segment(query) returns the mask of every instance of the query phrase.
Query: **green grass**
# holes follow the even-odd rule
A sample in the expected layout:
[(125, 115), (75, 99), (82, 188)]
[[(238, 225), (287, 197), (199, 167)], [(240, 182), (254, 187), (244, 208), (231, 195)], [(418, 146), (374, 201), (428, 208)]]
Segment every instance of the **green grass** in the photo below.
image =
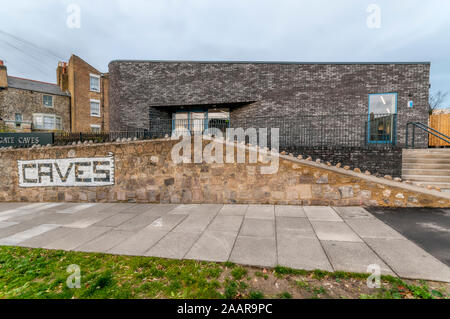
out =
[(235, 280), (240, 280), (245, 276), (247, 275), (247, 270), (245, 268), (241, 267), (236, 267), (238, 268), (234, 268), (231, 272), (231, 274)]
[[(144, 257), (119, 256), (76, 252), (53, 251), (12, 247), (0, 247), (0, 299), (14, 298), (33, 299), (67, 299), (112, 298), (116, 299), (141, 298), (186, 298), (190, 299), (247, 298), (251, 299), (272, 298), (292, 298), (299, 295), (308, 298), (324, 298), (330, 295), (331, 290), (324, 290), (323, 283), (333, 281), (336, 286), (348, 283), (358, 281), (363, 286), (368, 275), (340, 272), (332, 273), (321, 271), (305, 271), (279, 267), (269, 270), (264, 270), (227, 263), (217, 263)], [(422, 299), (435, 298), (448, 298), (447, 290), (439, 288), (430, 288), (426, 282), (405, 282), (397, 278), (387, 276), (382, 277), (383, 287), (368, 294), (355, 290), (350, 296), (354, 298), (387, 298), (392, 299), (409, 297)], [(68, 288), (66, 282), (71, 274), (66, 271), (69, 265), (77, 265), (81, 272), (81, 289)], [(283, 283), (283, 290), (279, 291), (273, 288), (276, 281)]]

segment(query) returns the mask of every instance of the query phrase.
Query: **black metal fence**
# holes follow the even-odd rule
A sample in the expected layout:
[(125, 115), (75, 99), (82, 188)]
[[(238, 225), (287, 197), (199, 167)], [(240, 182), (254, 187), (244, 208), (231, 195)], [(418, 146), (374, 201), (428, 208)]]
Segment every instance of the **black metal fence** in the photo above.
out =
[[(189, 132), (193, 134), (199, 134), (210, 133), (216, 136), (216, 131), (211, 129), (219, 129), (227, 137), (227, 129), (242, 129), (246, 131), (252, 128), (256, 129), (258, 138), (263, 137), (261, 129), (267, 129), (267, 146), (271, 147), (271, 135), (272, 129), (279, 129), (279, 147), (283, 149), (340, 146), (347, 147), (372, 147), (397, 145), (397, 114), (358, 115), (338, 114), (336, 115), (320, 115), (293, 117), (256, 117), (221, 119), (185, 119), (181, 120), (161, 119), (150, 119), (149, 128), (141, 131), (86, 133), (55, 133), (55, 145), (66, 145), (70, 143), (90, 141), (97, 143), (111, 142), (120, 139), (152, 139), (170, 136), (175, 132)], [(248, 136), (243, 137), (238, 134), (231, 138), (247, 142), (251, 142)]]

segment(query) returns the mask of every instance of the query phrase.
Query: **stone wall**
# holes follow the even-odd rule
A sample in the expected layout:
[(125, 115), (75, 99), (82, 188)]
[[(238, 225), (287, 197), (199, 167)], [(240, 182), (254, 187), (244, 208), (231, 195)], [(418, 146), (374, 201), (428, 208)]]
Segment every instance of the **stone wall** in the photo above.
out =
[[(330, 166), (279, 154), (273, 155), (279, 157), (279, 169), (276, 174), (266, 175), (261, 174), (261, 167), (266, 164), (248, 164), (248, 151), (246, 164), (174, 164), (171, 158), (172, 147), (179, 141), (161, 140), (131, 142), (27, 149), (0, 150), (0, 201), (38, 202), (43, 201), (96, 202), (187, 203), (249, 203), (303, 205), (331, 205), (344, 206), (351, 205), (413, 207), (450, 207), (450, 194), (417, 187), (411, 185)], [(44, 159), (83, 159), (92, 158), (114, 158), (114, 185), (93, 187), (19, 187), (18, 160), (25, 161)], [(247, 148), (237, 144), (236, 148)]]
[[(405, 130), (407, 122), (412, 121), (427, 123), (430, 67), (429, 63), (310, 63), (254, 63), (176, 62), (128, 61), (114, 61), (109, 64), (111, 87), (110, 95), (111, 123), (111, 130), (118, 131), (133, 127), (149, 130), (149, 116), (156, 118), (167, 118), (165, 112), (157, 113), (156, 107), (200, 105), (241, 104), (231, 110), (232, 123), (244, 119), (249, 126), (259, 117), (280, 117), (284, 119), (290, 119), (305, 115), (338, 114), (363, 115), (351, 121), (347, 127), (351, 128), (356, 127), (365, 132), (368, 110), (369, 94), (394, 92), (398, 93), (398, 121), (397, 125), (398, 141), (401, 146), (405, 143)], [(427, 134), (418, 134), (417, 146), (427, 147)], [(332, 121), (339, 121), (339, 117), (333, 117), (322, 127), (329, 128), (337, 127)], [(414, 108), (408, 108), (408, 101), (414, 101)]]
[[(0, 117), (4, 120), (15, 121), (15, 113), (22, 113), (22, 122), (33, 122), (33, 114), (35, 113), (50, 114), (60, 116), (62, 121), (63, 130), (70, 130), (70, 97), (68, 96), (56, 95), (48, 93), (43, 93), (13, 88), (10, 87), (0, 91)], [(53, 96), (53, 107), (46, 107), (43, 103), (43, 95), (49, 95)]]

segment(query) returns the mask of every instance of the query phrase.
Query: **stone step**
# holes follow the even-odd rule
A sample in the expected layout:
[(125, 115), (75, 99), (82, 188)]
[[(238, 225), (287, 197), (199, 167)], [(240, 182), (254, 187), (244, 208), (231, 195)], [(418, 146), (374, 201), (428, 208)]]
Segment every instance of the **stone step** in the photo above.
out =
[(450, 176), (450, 168), (449, 170), (441, 169), (409, 169), (403, 168), (402, 173), (403, 176), (412, 175), (419, 175), (438, 176)]
[(421, 182), (419, 181), (430, 182), (445, 182), (450, 183), (450, 176), (440, 176), (422, 175), (403, 175), (403, 179), (406, 180), (412, 181), (416, 181)]

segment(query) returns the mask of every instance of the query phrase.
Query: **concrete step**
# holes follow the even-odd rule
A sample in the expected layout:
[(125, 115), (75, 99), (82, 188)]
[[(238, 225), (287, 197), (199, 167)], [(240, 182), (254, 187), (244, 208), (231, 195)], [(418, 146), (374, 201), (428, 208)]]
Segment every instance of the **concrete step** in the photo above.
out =
[(403, 169), (422, 169), (429, 170), (434, 169), (441, 170), (439, 169), (446, 170), (450, 170), (450, 164), (438, 164), (418, 163), (403, 163)]
[(421, 175), (403, 175), (403, 179), (409, 181), (416, 181), (421, 182), (419, 181), (430, 182), (443, 182), (450, 183), (450, 176), (441, 176)]
[(450, 170), (440, 169), (409, 169), (403, 168), (402, 173), (403, 176), (414, 175), (419, 175), (438, 176), (450, 176)]
[(403, 152), (405, 154), (414, 153), (412, 154), (429, 153), (450, 153), (450, 148), (431, 148), (429, 149), (404, 149)]
[(405, 164), (411, 163), (428, 164), (450, 164), (450, 158), (403, 158), (402, 162)]
[(408, 159), (418, 159), (416, 158), (425, 159), (450, 159), (450, 153), (428, 153), (426, 154), (403, 154), (403, 158)]

